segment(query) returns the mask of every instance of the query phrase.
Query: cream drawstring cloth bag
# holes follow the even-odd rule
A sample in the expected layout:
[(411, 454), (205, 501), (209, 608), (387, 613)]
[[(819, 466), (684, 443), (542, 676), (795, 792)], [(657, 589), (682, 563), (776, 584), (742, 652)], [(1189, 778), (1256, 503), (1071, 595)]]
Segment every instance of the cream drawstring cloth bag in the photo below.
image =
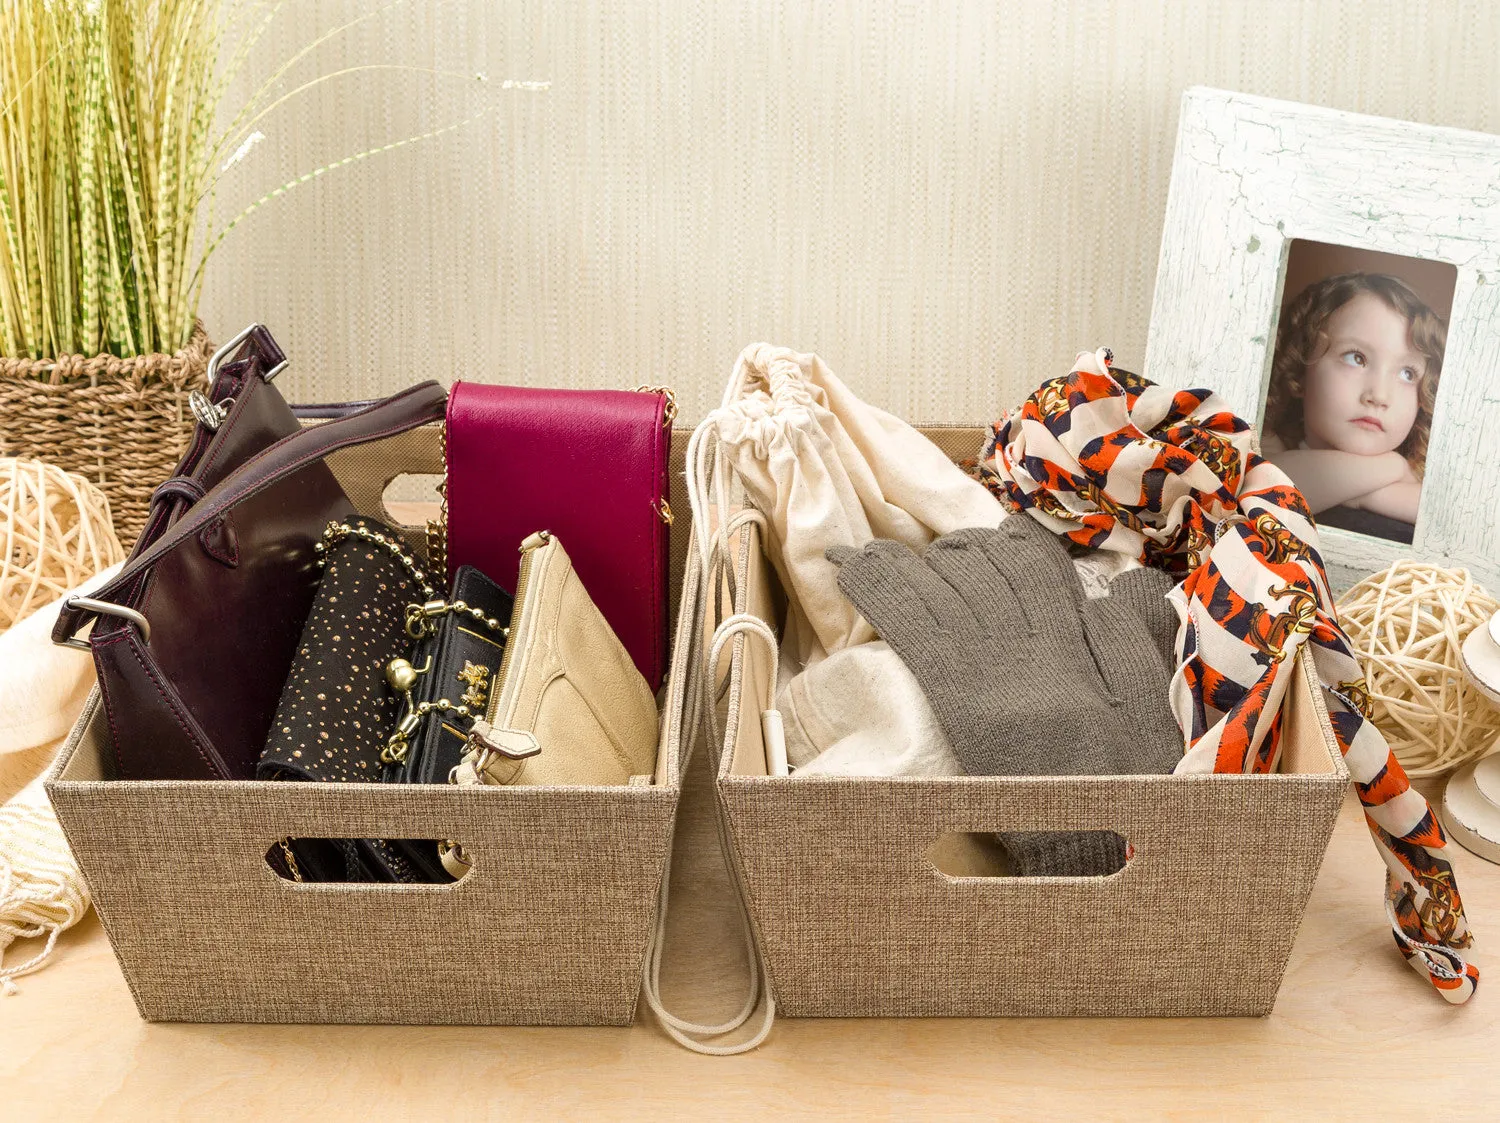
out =
[[(684, 754), (689, 760), (699, 737), (706, 735), (712, 777), (716, 776), (722, 744), (714, 707), (723, 690), (715, 675), (726, 645), (742, 637), (764, 643), (786, 676), (849, 647), (877, 639), (874, 632), (837, 588), (837, 568), (823, 556), (829, 545), (861, 546), (875, 537), (893, 538), (919, 551), (939, 535), (966, 526), (996, 526), (1006, 515), (1001, 503), (909, 424), (862, 401), (816, 356), (762, 343), (748, 346), (738, 358), (722, 403), (696, 428), (688, 448), (687, 480), (698, 556), (697, 581), (684, 591), (682, 612), (693, 621)], [(717, 1056), (752, 1050), (768, 1037), (776, 1008), (732, 859), (727, 864), (741, 910), (741, 929), (750, 964), (747, 994), (737, 1014), (718, 1024), (698, 1024), (669, 1013), (661, 1000), (660, 975), (670, 886), (670, 861), (664, 874), (656, 924), (647, 955), (643, 992), (668, 1035), (689, 1049)], [(735, 612), (705, 635), (724, 580), (732, 583), (731, 538), (739, 531), (754, 531), (787, 593), (788, 617), (782, 641), (759, 617)], [(751, 1036), (732, 1045), (714, 1042), (748, 1024), (758, 1008), (762, 1016)], [(718, 800), (714, 804), (721, 845), (727, 857), (730, 843)]]
[[(817, 356), (759, 342), (746, 348), (737, 360), (722, 403), (697, 427), (688, 450), (688, 485), (703, 573), (707, 574), (715, 527), (727, 525), (733, 506), (749, 505), (767, 517), (768, 553), (789, 600), (788, 618), (782, 639), (783, 665), (808, 666), (843, 648), (876, 639), (875, 633), (837, 588), (837, 568), (823, 556), (829, 546), (860, 547), (874, 538), (892, 538), (919, 552), (934, 538), (965, 526), (997, 526), (1007, 512), (994, 497), (909, 424), (860, 400)], [(742, 501), (733, 503), (732, 490), (742, 489)]]

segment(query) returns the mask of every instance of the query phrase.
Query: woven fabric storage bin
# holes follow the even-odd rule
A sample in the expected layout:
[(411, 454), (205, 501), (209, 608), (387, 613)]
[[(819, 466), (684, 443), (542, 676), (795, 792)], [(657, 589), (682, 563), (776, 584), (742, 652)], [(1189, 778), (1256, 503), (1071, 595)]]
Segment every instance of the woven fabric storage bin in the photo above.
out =
[(186, 346), (174, 354), (150, 354), (130, 357), (69, 355), (39, 360), (0, 358), (0, 455), (40, 459), (77, 473), (100, 487), (110, 501), (113, 523), (120, 541), (128, 547), (145, 526), (153, 490), (174, 472), (194, 423), (187, 399), (192, 390), (201, 388), (213, 347), (199, 322)]
[[(115, 780), (103, 708), (91, 698), (45, 785), (143, 1018), (166, 1021), (460, 1024), (627, 1024), (632, 1021), (676, 807), (687, 643), (678, 620), (671, 669), (661, 695), (664, 717), (654, 776), (620, 786), (459, 787), (435, 785)], [(278, 837), (454, 838), (474, 859), (474, 870), (454, 885), (302, 884), (281, 879), (266, 863), (265, 854)], [(360, 510), (379, 516), (386, 484), (400, 474), (441, 471), (440, 431), (429, 427), (330, 456), (329, 463)], [(408, 528), (414, 550), (422, 553), (422, 528)], [(696, 581), (695, 558), (688, 557), (688, 579)]]
[[(1120, 1016), (1261, 1015), (1271, 1010), (1307, 900), (1348, 787), (1348, 777), (1310, 661), (1299, 655), (1301, 672), (1287, 696), (1282, 771), (1269, 775), (888, 778), (768, 776), (760, 716), (772, 704), (775, 670), (763, 645), (741, 639), (730, 648), (730, 685), (718, 790), (778, 1006), (787, 1016)], [(987, 843), (995, 830), (1114, 829), (1135, 847), (1126, 868), (1103, 878), (1022, 878), (1006, 876)], [(755, 527), (739, 534), (735, 610), (752, 612), (777, 628), (782, 598)], [(924, 430), (957, 460), (979, 447), (979, 429)]]

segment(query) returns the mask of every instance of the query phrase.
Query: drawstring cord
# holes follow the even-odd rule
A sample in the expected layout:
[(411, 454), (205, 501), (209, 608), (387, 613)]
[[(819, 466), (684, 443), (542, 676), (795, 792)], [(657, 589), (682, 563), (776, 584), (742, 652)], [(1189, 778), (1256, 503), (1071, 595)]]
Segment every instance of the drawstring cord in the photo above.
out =
[[(716, 783), (722, 761), (723, 742), (717, 719), (717, 667), (728, 642), (753, 635), (766, 644), (773, 669), (778, 665), (778, 641), (768, 623), (747, 612), (735, 612), (715, 627), (706, 654), (701, 649), (710, 588), (714, 591), (713, 604), (717, 606), (727, 577), (732, 601), (739, 600), (732, 573), (730, 544), (735, 535), (754, 526), (763, 537), (768, 527), (764, 514), (749, 507), (730, 516), (729, 473), (710, 417), (694, 431), (687, 454), (687, 485), (692, 511), (694, 532), (702, 562), (698, 582), (684, 608), (692, 619), (687, 660), (685, 746), (678, 773), (685, 778), (701, 733), (709, 746), (710, 783)], [(744, 1002), (733, 1016), (716, 1024), (694, 1022), (669, 1012), (662, 1001), (660, 979), (669, 908), (672, 855), (669, 849), (663, 871), (655, 923), (648, 946), (643, 983), (646, 1000), (667, 1034), (686, 1049), (706, 1055), (727, 1056), (751, 1051), (767, 1039), (775, 1020), (775, 1003), (764, 958), (757, 942), (745, 890), (721, 805), (713, 800), (716, 831), (735, 894), (740, 922), (740, 934), (750, 969)], [(751, 1037), (733, 1045), (718, 1045), (701, 1039), (721, 1037), (748, 1023), (758, 1006), (763, 1010), (761, 1021)], [(738, 365), (726, 402), (742, 380)], [(715, 528), (711, 517), (716, 511), (719, 517)]]

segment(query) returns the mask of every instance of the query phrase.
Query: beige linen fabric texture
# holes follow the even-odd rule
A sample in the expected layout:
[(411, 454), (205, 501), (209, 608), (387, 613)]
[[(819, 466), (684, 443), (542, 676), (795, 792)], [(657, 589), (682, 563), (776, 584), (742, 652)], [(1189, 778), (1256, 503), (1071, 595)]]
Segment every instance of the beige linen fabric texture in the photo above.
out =
[[(469, 1024), (628, 1024), (633, 1017), (646, 943), (675, 807), (677, 786), (601, 788), (377, 786), (256, 782), (126, 782), (101, 779), (108, 757), (103, 713), (92, 700), (46, 786), (141, 1013), (148, 1021)], [(474, 870), (457, 884), (442, 886), (302, 885), (282, 880), (265, 863), (265, 853), (278, 837), (393, 837), (456, 838), (474, 860)]]
[[(729, 819), (734, 852), (779, 1008), (787, 1016), (1257, 1016), (1270, 1011), (1349, 780), (1311, 666), (1306, 661), (1289, 695), (1283, 773), (1266, 776), (853, 778), (766, 776), (759, 714), (769, 704), (774, 671), (761, 644), (735, 646), (718, 790)], [(1114, 829), (1135, 845), (1135, 855), (1123, 870), (1106, 878), (951, 877), (935, 868), (931, 848), (944, 834), (1017, 830)], [(738, 609), (774, 622), (771, 566), (742, 549)]]
[[(323, 45), (289, 74), (282, 89), (345, 67), (385, 62), (488, 75), (489, 85), (385, 70), (349, 75), (293, 99), (254, 126), (265, 135), (220, 181), (221, 215), (297, 175), (360, 151), (467, 119), (489, 101), (494, 108), (461, 130), (338, 169), (274, 201), (234, 231), (211, 263), (202, 315), (217, 339), (256, 318), (269, 324), (293, 361), (282, 384), (294, 401), (379, 396), (426, 376), (586, 388), (673, 383), (688, 425), (712, 407), (734, 356), (751, 340), (776, 339), (819, 354), (870, 402), (912, 421), (989, 421), (1083, 348), (1109, 343), (1125, 367), (1140, 369), (1182, 92), (1194, 83), (1441, 125), (1500, 132), (1500, 23), (1489, 0), (1204, 0), (1091, 0), (922, 5), (896, 0), (830, 5), (663, 0), (428, 4), (408, 0)], [(376, 0), (302, 0), (284, 6), (230, 96), (248, 89), (317, 35), (380, 7)], [(546, 92), (499, 91), (503, 79), (551, 81)]]

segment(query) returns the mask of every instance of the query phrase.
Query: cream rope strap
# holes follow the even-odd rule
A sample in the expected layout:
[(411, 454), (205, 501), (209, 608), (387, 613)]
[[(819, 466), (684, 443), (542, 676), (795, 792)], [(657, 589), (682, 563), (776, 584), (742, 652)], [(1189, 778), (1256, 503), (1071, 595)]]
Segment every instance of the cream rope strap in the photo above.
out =
[[(643, 986), (647, 1002), (669, 1036), (687, 1049), (707, 1055), (728, 1056), (753, 1050), (767, 1038), (775, 1020), (775, 1004), (762, 952), (757, 944), (738, 867), (731, 854), (732, 843), (719, 800), (713, 800), (716, 829), (738, 906), (741, 938), (750, 967), (745, 999), (737, 1013), (719, 1024), (700, 1024), (668, 1012), (661, 997), (660, 976), (669, 907), (672, 856), (670, 848), (663, 871), (655, 925), (649, 941)], [(748, 508), (722, 523), (712, 536), (706, 564), (685, 608), (693, 622), (685, 696), (688, 709), (680, 774), (685, 777), (700, 735), (706, 728), (710, 755), (710, 782), (715, 784), (722, 758), (722, 742), (715, 712), (718, 691), (714, 673), (727, 642), (757, 636), (767, 645), (774, 668), (778, 654), (777, 638), (768, 624), (750, 613), (735, 613), (716, 626), (706, 658), (698, 658), (697, 646), (701, 642), (709, 588), (719, 590), (727, 569), (728, 544), (735, 532), (752, 525), (764, 532), (766, 521), (760, 512)], [(699, 1039), (725, 1036), (748, 1022), (758, 1006), (762, 1007), (762, 1022), (750, 1039), (730, 1045), (718, 1045)], [(689, 483), (691, 489), (694, 475), (690, 458)]]

